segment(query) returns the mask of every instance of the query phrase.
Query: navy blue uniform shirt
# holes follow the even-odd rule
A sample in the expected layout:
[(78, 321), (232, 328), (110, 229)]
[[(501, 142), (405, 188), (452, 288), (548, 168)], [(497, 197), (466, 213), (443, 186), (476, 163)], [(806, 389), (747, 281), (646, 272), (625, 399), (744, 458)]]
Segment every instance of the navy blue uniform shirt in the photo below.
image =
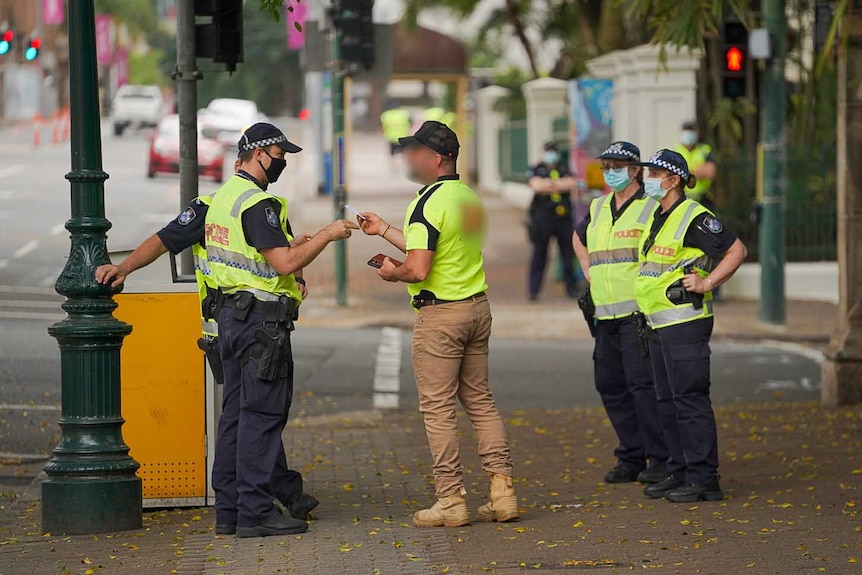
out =
[[(208, 206), (196, 197), (181, 214), (156, 233), (170, 253), (177, 254), (197, 243), (205, 245), (204, 225)], [(272, 225), (272, 217), (268, 217), (267, 208), (276, 215), (275, 222), (280, 216), (281, 204), (272, 198), (261, 201), (242, 213), (243, 233), (248, 244), (259, 250), (269, 248), (290, 246), (290, 243), (279, 225)], [(288, 233), (293, 234), (288, 221)]]

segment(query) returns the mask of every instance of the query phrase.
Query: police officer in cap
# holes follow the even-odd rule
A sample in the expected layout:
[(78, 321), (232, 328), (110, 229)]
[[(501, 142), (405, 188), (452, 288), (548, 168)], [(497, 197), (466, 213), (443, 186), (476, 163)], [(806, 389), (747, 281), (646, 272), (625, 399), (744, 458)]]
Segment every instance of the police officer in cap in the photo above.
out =
[[(195, 199), (172, 221), (137, 247), (122, 263), (99, 266), (95, 274), (97, 281), (119, 287), (129, 274), (152, 263), (167, 251), (175, 255), (188, 248), (192, 249), (195, 262), (195, 272), (201, 304), (202, 326), (202, 337), (198, 343), (205, 354), (216, 382), (223, 385), (224, 379), (221, 359), (218, 347), (218, 327), (213, 309), (218, 288), (210, 278), (205, 245), (205, 217), (215, 195), (204, 195)], [(302, 474), (289, 468), (282, 448), (279, 452), (270, 480), (272, 492), (276, 500), (283, 504), (293, 518), (304, 520), (319, 503), (317, 499), (303, 491)], [(216, 523), (216, 533), (222, 535), (235, 533), (237, 524), (233, 522)], [(239, 400), (238, 393), (225, 393), (223, 400), (223, 411), (232, 412), (231, 405)], [(249, 173), (241, 169), (241, 163), (238, 158), (234, 167), (237, 178), (254, 179)], [(303, 300), (308, 295), (300, 269), (296, 275)], [(297, 247), (309, 239), (311, 235), (301, 234), (291, 241), (292, 246)], [(220, 429), (230, 426), (232, 422), (224, 418), (220, 423)], [(287, 221), (288, 234), (293, 234)], [(250, 212), (247, 217), (252, 221)]]
[(543, 161), (529, 168), (527, 176), (527, 184), (535, 192), (529, 211), (530, 240), (534, 244), (529, 271), (528, 292), (530, 301), (537, 301), (540, 292), (548, 259), (548, 246), (551, 238), (556, 238), (562, 260), (564, 279), (569, 297), (577, 297), (577, 287), (574, 267), (572, 241), (573, 227), (571, 193), (575, 186), (575, 181), (565, 164), (561, 160), (556, 143), (549, 142), (545, 144)]
[(693, 188), (697, 181), (684, 158), (678, 152), (662, 149), (641, 165), (650, 169), (643, 185), (646, 195), (660, 203), (647, 222), (638, 248), (639, 270), (635, 285), (635, 296), (640, 309), (652, 329), (650, 352), (664, 436), (669, 451), (668, 474), (664, 481), (645, 487), (645, 495), (654, 498), (664, 497), (673, 502), (715, 501), (723, 499), (718, 473), (718, 453), (716, 424), (710, 397), (710, 340), (713, 328), (712, 291), (731, 277), (745, 259), (747, 251), (742, 242), (724, 226), (707, 208), (685, 196), (684, 187)]
[(236, 524), (239, 538), (304, 532), (307, 528), (305, 521), (282, 516), (273, 503), (270, 476), (281, 450), (281, 434), (285, 424), (293, 390), (293, 366), (290, 336), (302, 297), (294, 274), (315, 259), (330, 242), (348, 238), (357, 225), (345, 220), (336, 220), (299, 246), (291, 246), (285, 201), (266, 192), (267, 186), (277, 180), (287, 164), (285, 154), (302, 151), (272, 124), (258, 123), (247, 129), (239, 142), (241, 171), (217, 192), (206, 215), (205, 242), (210, 276), (222, 295), (218, 314), (219, 342), (225, 377), (225, 395), (235, 394), (237, 400), (226, 406), (220, 421), (213, 475), (216, 502), (217, 524)]
[(595, 339), (594, 365), (595, 385), (620, 442), (614, 452), (619, 464), (604, 476), (607, 483), (641, 482), (656, 483), (666, 478), (668, 452), (663, 438), (651, 368), (645, 349), (644, 331), (638, 324), (639, 316), (634, 291), (634, 283), (638, 273), (637, 248), (647, 220), (658, 205), (657, 201), (646, 197), (643, 190), (639, 148), (632, 143), (620, 141), (612, 143), (599, 157), (605, 181), (613, 193), (594, 199), (588, 213), (579, 225), (573, 238), (574, 248), (590, 286), (590, 293), (595, 306)]

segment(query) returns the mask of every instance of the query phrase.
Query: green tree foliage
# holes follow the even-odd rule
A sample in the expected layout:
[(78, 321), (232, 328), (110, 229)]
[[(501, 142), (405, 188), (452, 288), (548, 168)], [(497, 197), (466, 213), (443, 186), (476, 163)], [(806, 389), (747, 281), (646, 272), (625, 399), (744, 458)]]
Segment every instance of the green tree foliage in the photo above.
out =
[(151, 0), (95, 0), (96, 14), (109, 14), (124, 24), (135, 42), (141, 41), (154, 48), (144, 53), (129, 53), (129, 82), (136, 84), (152, 84), (163, 85), (167, 82), (168, 78), (161, 64), (165, 54), (164, 48), (170, 43), (174, 41), (171, 35), (161, 28), (154, 4)]

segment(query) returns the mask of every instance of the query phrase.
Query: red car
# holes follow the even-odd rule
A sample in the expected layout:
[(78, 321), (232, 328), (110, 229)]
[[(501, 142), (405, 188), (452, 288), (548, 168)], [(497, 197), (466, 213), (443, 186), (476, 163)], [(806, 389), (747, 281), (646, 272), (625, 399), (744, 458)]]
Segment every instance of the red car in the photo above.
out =
[[(179, 139), (179, 117), (175, 114), (164, 117), (159, 123), (151, 140), (147, 173), (148, 178), (154, 178), (157, 173), (179, 173), (180, 146)], [(198, 171), (201, 176), (211, 177), (218, 183), (223, 182), (224, 176), (223, 168), (225, 153), (223, 148), (217, 141), (204, 137), (199, 131), (198, 136)]]

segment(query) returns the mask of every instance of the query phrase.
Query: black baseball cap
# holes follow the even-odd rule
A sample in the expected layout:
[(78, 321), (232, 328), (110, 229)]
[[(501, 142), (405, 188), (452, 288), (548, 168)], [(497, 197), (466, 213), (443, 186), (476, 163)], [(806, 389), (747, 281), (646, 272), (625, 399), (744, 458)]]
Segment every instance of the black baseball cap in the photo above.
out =
[(303, 149), (289, 141), (283, 132), (278, 128), (270, 123), (260, 122), (254, 124), (245, 130), (238, 143), (238, 151), (241, 152), (253, 150), (257, 148), (266, 147), (273, 145), (277, 145), (287, 153), (298, 153)]
[(599, 159), (605, 159), (629, 161), (635, 163), (640, 162), (640, 151), (638, 147), (630, 142), (622, 141), (615, 141), (596, 158)]
[(681, 177), (684, 182), (688, 182), (690, 175), (688, 164), (682, 155), (674, 151), (667, 149), (662, 149), (651, 156), (647, 161), (636, 164), (645, 167), (665, 169), (672, 173)]
[(399, 138), (399, 143), (402, 147), (406, 147), (414, 145), (422, 145), (427, 147), (445, 157), (457, 159), (460, 147), (457, 136), (447, 125), (437, 121), (427, 121), (411, 136)]
[(698, 126), (696, 121), (694, 120), (687, 120), (689, 121), (685, 121), (682, 125), (682, 129), (685, 130), (689, 130), (698, 131)]

